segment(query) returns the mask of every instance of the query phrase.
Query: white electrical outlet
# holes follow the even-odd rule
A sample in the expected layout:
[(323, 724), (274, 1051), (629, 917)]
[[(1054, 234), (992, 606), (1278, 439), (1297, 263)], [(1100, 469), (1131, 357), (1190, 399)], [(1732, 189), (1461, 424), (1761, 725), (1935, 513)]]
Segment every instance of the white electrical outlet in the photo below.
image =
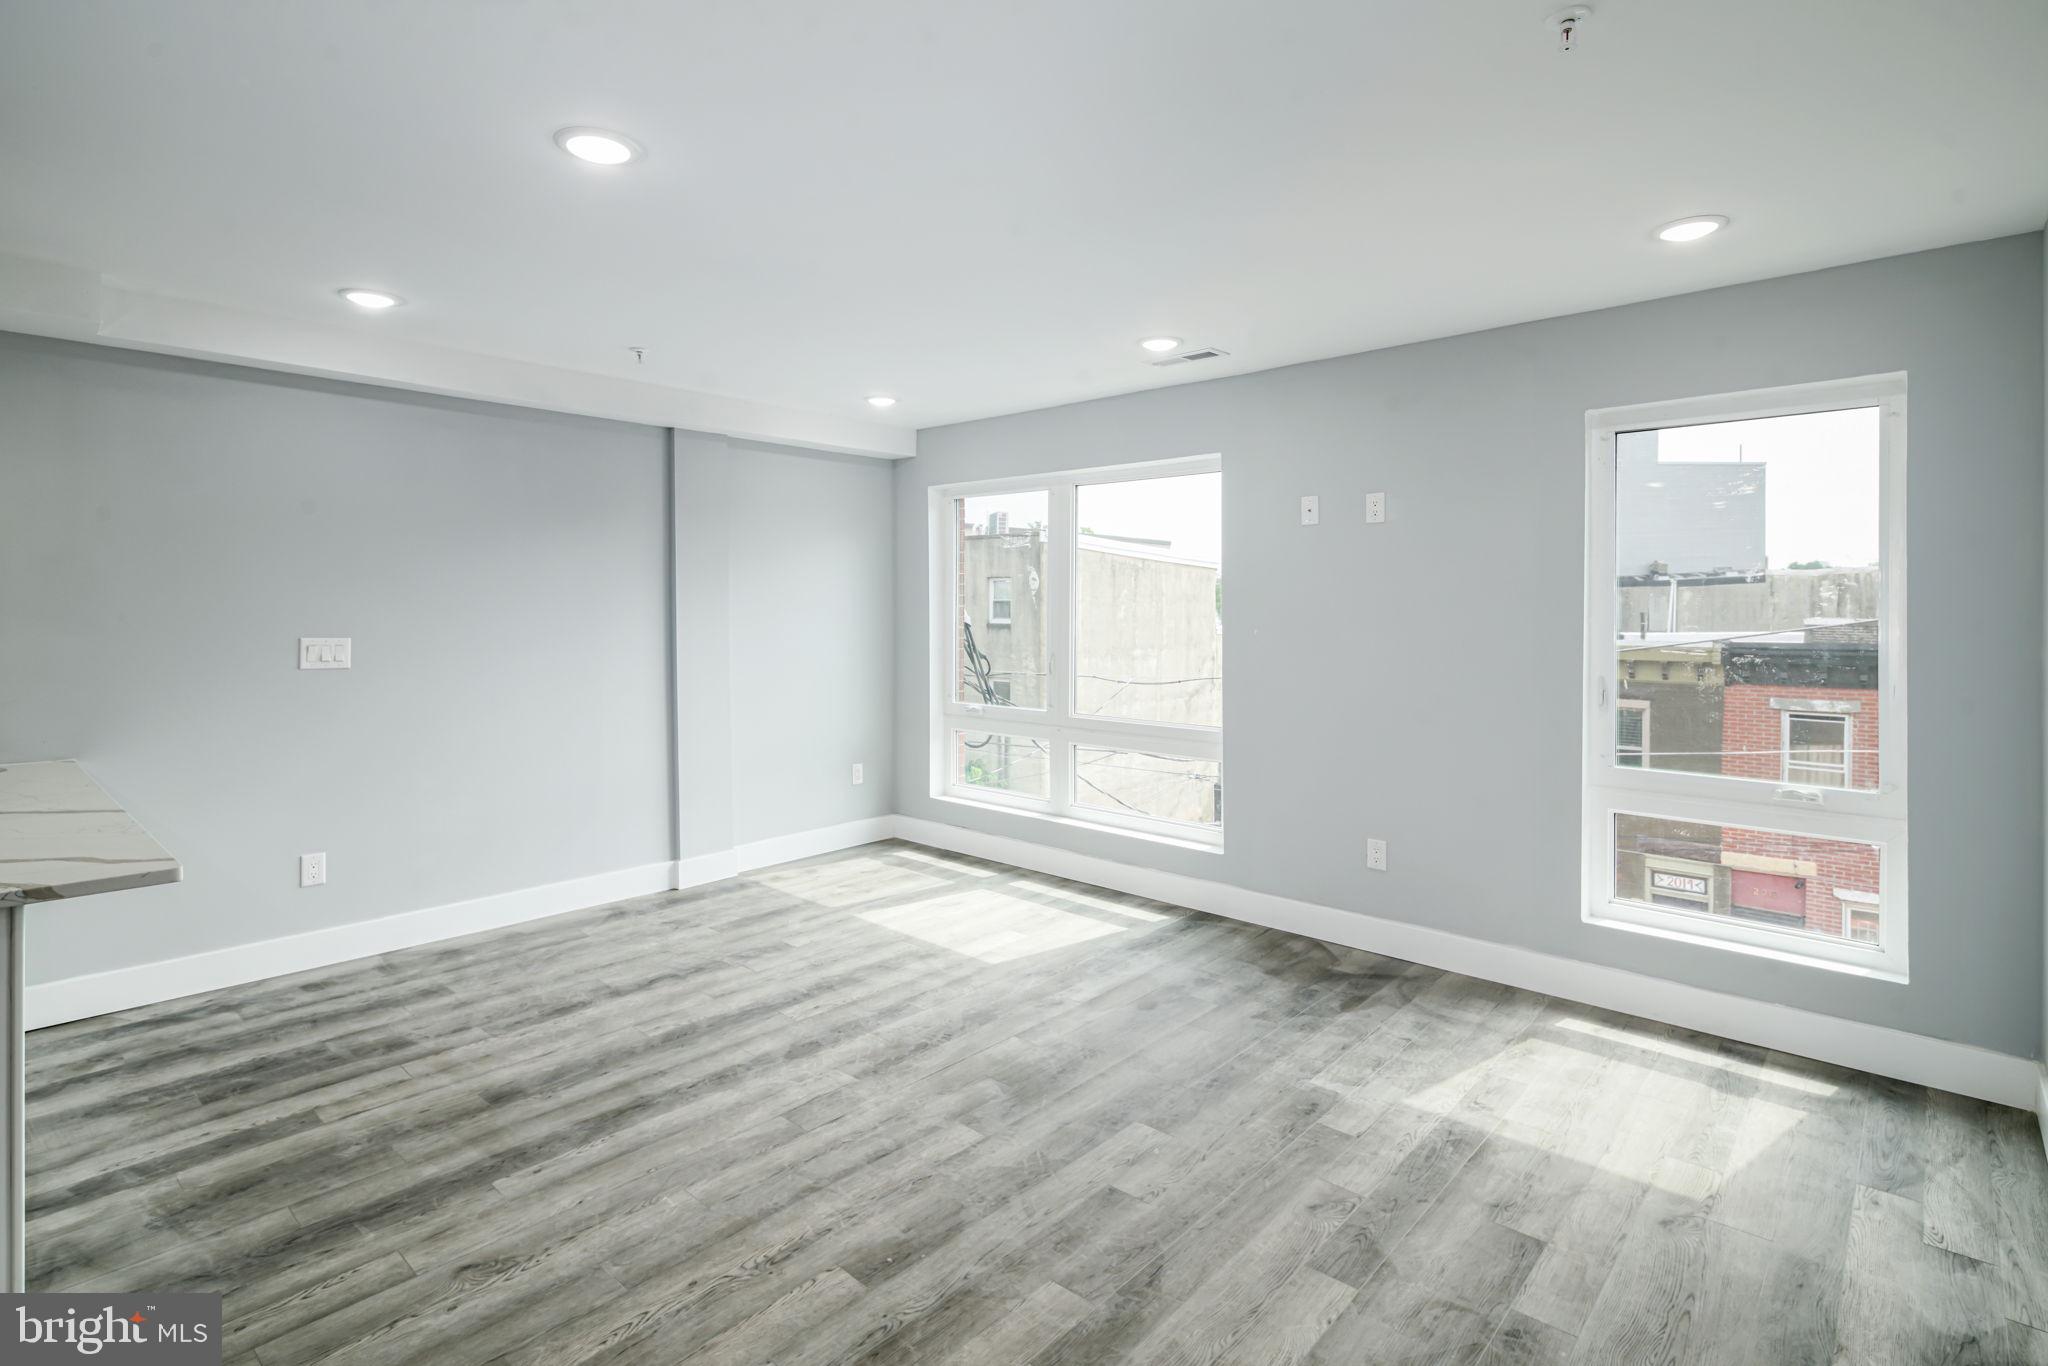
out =
[(325, 852), (301, 854), (299, 862), (300, 868), (300, 886), (305, 887), (323, 885), (327, 879), (327, 865)]
[(1317, 525), (1319, 521), (1319, 497), (1315, 495), (1304, 495), (1300, 501), (1300, 510), (1301, 524), (1305, 526)]
[(864, 782), (864, 765), (857, 763), (852, 766), (852, 773), (851, 780), (853, 785), (862, 785)]
[(1387, 856), (1386, 841), (1379, 839), (1368, 839), (1366, 861), (1367, 869), (1375, 871), (1387, 871)]
[(327, 669), (350, 669), (352, 665), (352, 638), (299, 638), (299, 670)]
[(1386, 496), (1384, 492), (1373, 492), (1366, 495), (1366, 522), (1371, 523), (1382, 523), (1386, 521)]

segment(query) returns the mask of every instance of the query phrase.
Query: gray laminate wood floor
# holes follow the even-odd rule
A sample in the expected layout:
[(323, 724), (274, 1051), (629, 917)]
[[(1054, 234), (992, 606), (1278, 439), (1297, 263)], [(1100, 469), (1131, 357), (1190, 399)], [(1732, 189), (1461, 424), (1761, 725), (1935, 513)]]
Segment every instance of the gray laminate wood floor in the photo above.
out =
[(230, 1361), (574, 1366), (578, 1363), (1409, 1363), (2048, 1363), (2048, 1166), (2028, 1115), (1060, 881), (892, 843), (371, 960), (35, 1033), (30, 1042), (32, 1287), (222, 1290)]

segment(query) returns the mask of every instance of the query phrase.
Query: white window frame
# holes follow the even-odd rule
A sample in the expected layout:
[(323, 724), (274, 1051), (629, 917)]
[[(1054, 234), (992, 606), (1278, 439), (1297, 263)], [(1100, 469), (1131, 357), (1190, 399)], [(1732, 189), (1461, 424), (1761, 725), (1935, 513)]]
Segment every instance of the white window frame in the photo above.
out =
[[(1012, 581), (1009, 576), (989, 576), (988, 581), (988, 601), (987, 624), (992, 627), (999, 625), (1007, 626), (1012, 624), (1014, 598), (1010, 595)], [(1002, 598), (997, 599), (996, 584), (1003, 584), (1004, 592)], [(1005, 609), (999, 619), (995, 608), (999, 600)]]
[[(1799, 785), (1791, 772), (1795, 764), (1792, 754), (1791, 729), (1795, 720), (1840, 722), (1842, 729), (1843, 743), (1842, 788), (1853, 787), (1855, 730), (1854, 717), (1851, 713), (1785, 709), (1781, 715), (1781, 781), (1787, 784)], [(1807, 769), (1828, 769), (1827, 765), (1802, 762), (1797, 766)]]
[[(1079, 806), (1074, 799), (1074, 750), (1079, 745), (1146, 751), (1213, 762), (1223, 771), (1223, 727), (1139, 721), (1073, 712), (1073, 662), (1076, 656), (1078, 527), (1076, 517), (1078, 490), (1087, 485), (1221, 472), (1221, 455), (1209, 455), (931, 487), (929, 491), (928, 581), (930, 585), (930, 791), (935, 798), (1215, 851), (1222, 850), (1223, 829)], [(957, 698), (956, 625), (960, 618), (952, 504), (958, 498), (1044, 490), (1049, 494), (1047, 569), (1041, 595), (1047, 646), (1045, 708), (994, 707)], [(995, 793), (955, 781), (951, 771), (952, 732), (998, 733), (1047, 744), (1051, 766), (1049, 799)]]
[[(1594, 410), (1587, 413), (1587, 514), (1582, 809), (1582, 919), (1602, 926), (1894, 982), (1908, 980), (1907, 679), (1907, 376), (1894, 374)], [(1614, 632), (1616, 577), (1616, 437), (1625, 432), (1863, 407), (1880, 409), (1880, 575), (1879, 671), (1884, 721), (1878, 740), (1881, 783), (1876, 789), (1832, 788), (1616, 765), (1615, 713), (1619, 683)], [(1872, 843), (1880, 848), (1880, 940), (1874, 945), (1655, 907), (1614, 895), (1614, 823), (1620, 813)]]

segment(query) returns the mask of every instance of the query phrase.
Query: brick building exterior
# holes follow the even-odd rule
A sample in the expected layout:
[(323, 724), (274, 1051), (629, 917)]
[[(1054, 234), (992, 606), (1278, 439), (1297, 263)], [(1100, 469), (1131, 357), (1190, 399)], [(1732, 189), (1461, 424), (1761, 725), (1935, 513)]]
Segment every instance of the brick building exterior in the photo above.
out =
[[(1644, 699), (1647, 730), (1667, 736), (1688, 720), (1695, 734), (1708, 715), (1718, 719), (1718, 757), (1691, 749), (1666, 759), (1662, 742), (1650, 746), (1652, 766), (1717, 771), (1724, 775), (1794, 786), (1878, 788), (1882, 777), (1879, 758), (1882, 715), (1874, 628), (1867, 622), (1823, 622), (1798, 630), (1723, 640), (1716, 668), (1696, 668), (1697, 682), (1659, 685), (1668, 668), (1656, 661), (1656, 650), (1640, 651), (1622, 697)], [(1807, 933), (1875, 941), (1879, 922), (1880, 851), (1867, 844), (1751, 829), (1623, 816), (1615, 839), (1617, 892), (1672, 909), (1723, 915)]]
[[(1881, 779), (1879, 762), (1881, 711), (1874, 628), (1868, 623), (1846, 623), (1799, 632), (1798, 639), (1732, 643), (1723, 648), (1723, 773), (1781, 783), (1876, 789)], [(1722, 862), (1730, 867), (1730, 913), (1825, 935), (1875, 938), (1881, 855), (1875, 847), (1859, 843), (1732, 828), (1722, 834)]]

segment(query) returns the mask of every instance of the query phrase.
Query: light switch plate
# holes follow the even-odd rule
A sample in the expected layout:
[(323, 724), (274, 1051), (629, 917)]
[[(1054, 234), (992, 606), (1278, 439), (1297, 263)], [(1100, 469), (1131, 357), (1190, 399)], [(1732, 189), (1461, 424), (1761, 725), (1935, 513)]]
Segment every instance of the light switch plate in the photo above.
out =
[(301, 637), (299, 641), (299, 668), (303, 670), (324, 669), (348, 669), (352, 667), (352, 638), (317, 638)]
[(1319, 497), (1315, 495), (1306, 495), (1301, 498), (1300, 505), (1301, 524), (1305, 526), (1319, 525)]
[(1366, 495), (1366, 522), (1371, 523), (1382, 523), (1386, 521), (1386, 496), (1384, 492), (1374, 492)]
[(1386, 841), (1378, 839), (1368, 839), (1366, 864), (1369, 870), (1378, 871), (1386, 871), (1387, 867)]
[(852, 771), (851, 780), (853, 785), (862, 785), (864, 781), (864, 764), (857, 763), (852, 765)]
[(326, 880), (327, 866), (324, 852), (305, 853), (300, 856), (300, 887), (310, 887), (324, 884)]

